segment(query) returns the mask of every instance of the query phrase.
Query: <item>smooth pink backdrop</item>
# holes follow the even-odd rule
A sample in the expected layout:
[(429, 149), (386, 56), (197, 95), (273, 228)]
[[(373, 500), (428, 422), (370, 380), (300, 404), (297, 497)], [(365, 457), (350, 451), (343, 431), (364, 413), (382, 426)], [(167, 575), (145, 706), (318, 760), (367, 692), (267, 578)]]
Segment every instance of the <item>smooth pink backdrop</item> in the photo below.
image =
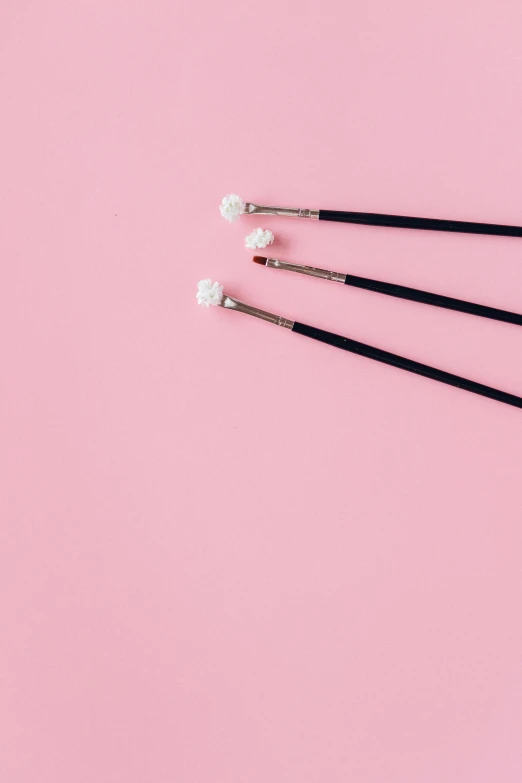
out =
[[(209, 275), (248, 301), (522, 395), (522, 330), (253, 266), (242, 239), (260, 221), (245, 218), (231, 227), (219, 217), (218, 202), (229, 191), (259, 203), (377, 211), (522, 224), (522, 6), (519, 0), (332, 2), (195, 2), (167, 0), (3, 0), (0, 9), (0, 254), (1, 492), (0, 559), (0, 781), (10, 783), (519, 783), (522, 778), (522, 655), (521, 412), (323, 346), (236, 314), (196, 307), (195, 283)], [(522, 240), (423, 233), (268, 218), (261, 225), (277, 233), (276, 255), (522, 311)]]

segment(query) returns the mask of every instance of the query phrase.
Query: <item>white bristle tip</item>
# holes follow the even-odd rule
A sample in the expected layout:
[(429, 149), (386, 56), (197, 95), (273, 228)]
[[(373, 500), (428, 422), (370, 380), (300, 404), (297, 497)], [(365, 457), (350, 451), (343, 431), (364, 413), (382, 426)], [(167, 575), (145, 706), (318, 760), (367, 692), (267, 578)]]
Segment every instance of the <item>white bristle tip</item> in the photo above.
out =
[(207, 307), (220, 305), (223, 297), (223, 286), (216, 281), (214, 282), (209, 278), (198, 281), (198, 290), (196, 296), (198, 304)]
[(245, 202), (241, 198), (241, 197), (235, 194), (229, 194), (223, 198), (220, 207), (221, 214), (227, 221), (232, 222), (236, 220), (245, 212), (246, 206)]

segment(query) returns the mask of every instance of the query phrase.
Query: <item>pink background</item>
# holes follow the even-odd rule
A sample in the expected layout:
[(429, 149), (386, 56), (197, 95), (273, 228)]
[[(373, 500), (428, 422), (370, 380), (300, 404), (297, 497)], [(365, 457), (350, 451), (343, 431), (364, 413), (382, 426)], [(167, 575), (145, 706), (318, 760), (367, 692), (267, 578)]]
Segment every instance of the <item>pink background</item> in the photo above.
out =
[(233, 313), (196, 307), (195, 284), (202, 277), (218, 278), (230, 295), (522, 395), (522, 330), (256, 267), (242, 244), (245, 234), (260, 224), (278, 234), (272, 254), (522, 311), (522, 240), (424, 233), (267, 218), (227, 225), (217, 212), (221, 196), (232, 191), (258, 203), (375, 211), (522, 224), (521, 0), (330, 2), (196, 2), (168, 0), (3, 0), (0, 10), (1, 200), (1, 276), (0, 779), (6, 783), (381, 783), (520, 783), (522, 776), (521, 494), (522, 412), (352, 356)]

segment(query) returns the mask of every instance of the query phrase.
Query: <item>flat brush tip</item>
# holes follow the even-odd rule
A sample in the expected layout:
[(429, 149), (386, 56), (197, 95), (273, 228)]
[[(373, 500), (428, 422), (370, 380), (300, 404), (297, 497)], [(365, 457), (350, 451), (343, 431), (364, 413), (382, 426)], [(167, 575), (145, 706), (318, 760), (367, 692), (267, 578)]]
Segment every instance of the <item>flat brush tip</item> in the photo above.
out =
[(266, 257), (256, 256), (253, 257), (253, 262), (258, 264), (265, 265), (266, 265), (267, 259)]

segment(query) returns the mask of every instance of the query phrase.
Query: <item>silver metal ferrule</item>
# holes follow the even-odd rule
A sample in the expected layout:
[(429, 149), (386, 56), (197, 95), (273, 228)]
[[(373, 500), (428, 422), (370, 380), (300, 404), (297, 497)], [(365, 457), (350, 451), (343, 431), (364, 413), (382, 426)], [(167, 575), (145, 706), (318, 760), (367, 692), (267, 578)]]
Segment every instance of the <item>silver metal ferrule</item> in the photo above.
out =
[(336, 272), (304, 265), (296, 264), (283, 261), (273, 258), (267, 258), (266, 266), (272, 268), (295, 272), (332, 281), (336, 282), (345, 283), (346, 278), (346, 274)]
[(227, 309), (231, 309), (249, 315), (256, 317), (274, 324), (291, 330), (294, 325), (294, 321), (285, 318), (251, 306), (224, 294), (221, 303), (221, 306)]
[(292, 217), (305, 218), (317, 220), (319, 219), (319, 210), (315, 210), (294, 208), (288, 208), (268, 206), (262, 206), (249, 203), (246, 203), (244, 214), (258, 214), (284, 216)]

